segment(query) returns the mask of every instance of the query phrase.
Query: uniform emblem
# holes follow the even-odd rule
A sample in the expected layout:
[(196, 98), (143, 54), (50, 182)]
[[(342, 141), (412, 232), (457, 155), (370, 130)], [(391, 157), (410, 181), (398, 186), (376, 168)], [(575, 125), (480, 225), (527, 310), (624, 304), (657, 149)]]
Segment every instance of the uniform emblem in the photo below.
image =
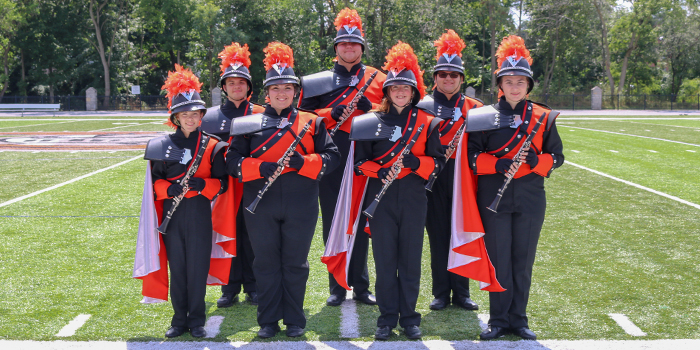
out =
[(351, 79), (350, 86), (356, 86), (359, 82), (359, 80), (357, 76), (355, 74)]
[(242, 64), (238, 62), (234, 63), (231, 63), (230, 65), (233, 70), (237, 70), (238, 68), (242, 66)]
[(277, 63), (272, 65), (272, 67), (277, 71), (279, 75), (283, 75), (282, 72), (286, 69), (287, 65), (286, 63)]
[(519, 115), (515, 115), (513, 116), (513, 120), (510, 124), (510, 128), (512, 128), (514, 129), (519, 127), (522, 123), (522, 121)]
[(517, 66), (518, 62), (522, 59), (522, 57), (516, 60), (515, 59), (516, 56), (514, 55), (512, 56), (508, 56), (507, 59), (510, 64), (514, 67)]
[(453, 112), (452, 118), (456, 121), (457, 120), (462, 116), (462, 113), (460, 108), (455, 108)]
[(344, 27), (348, 34), (352, 34), (357, 28), (358, 27), (354, 26), (351, 27), (347, 25), (342, 26)]
[(448, 55), (447, 53), (443, 53), (443, 57), (449, 62), (451, 63), (452, 60), (456, 57), (458, 56), (455, 54)]
[(191, 149), (185, 149), (181, 161), (178, 163), (185, 165), (192, 159)]
[(194, 89), (191, 89), (187, 92), (181, 92), (180, 94), (184, 97), (189, 101), (191, 101), (192, 98), (195, 91)]
[(401, 130), (403, 129), (399, 126), (395, 126), (391, 136), (389, 140), (393, 142), (397, 141), (397, 140), (403, 136)]
[(280, 122), (277, 127), (279, 129), (285, 128), (289, 123), (288, 118), (282, 118), (280, 121)]

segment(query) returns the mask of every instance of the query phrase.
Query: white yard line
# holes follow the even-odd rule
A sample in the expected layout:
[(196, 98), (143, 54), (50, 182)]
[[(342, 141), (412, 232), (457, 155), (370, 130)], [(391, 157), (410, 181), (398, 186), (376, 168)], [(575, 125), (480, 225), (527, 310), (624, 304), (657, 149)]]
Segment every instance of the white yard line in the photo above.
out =
[(142, 159), (142, 155), (138, 156), (134, 157), (127, 160), (110, 166), (93, 172), (88, 174), (83, 175), (67, 181), (44, 189), (7, 201), (3, 203), (0, 203), (0, 208), (20, 201), (43, 193), (75, 182), (100, 173), (120, 166), (128, 163), (134, 160)]
[[(685, 128), (696, 129), (700, 129), (700, 127), (683, 126), (673, 125), (659, 124), (651, 123), (647, 123), (632, 121), (628, 121), (629, 123), (640, 124), (657, 126), (662, 127), (670, 127)], [(617, 120), (615, 121), (622, 122), (626, 122), (622, 120)], [(649, 131), (651, 130), (647, 130), (645, 131)]]
[(629, 134), (622, 133), (603, 130), (592, 129), (586, 128), (563, 125), (561, 127), (576, 129), (591, 131), (601, 132), (625, 136), (642, 138), (655, 140), (675, 143), (693, 146), (700, 147), (700, 144), (695, 144), (672, 140), (658, 138), (645, 136)]
[(78, 329), (82, 327), (91, 316), (87, 314), (81, 314), (77, 316), (59, 331), (56, 335), (58, 337), (68, 337), (73, 336)]
[(152, 124), (150, 122), (148, 123), (137, 123), (115, 127), (108, 128), (95, 130), (89, 131), (90, 132), (97, 132), (110, 130), (114, 129), (130, 127), (148, 124)]
[(352, 299), (353, 294), (352, 291), (347, 291), (346, 299), (341, 305), (341, 317), (339, 329), (341, 338), (356, 338), (360, 337), (359, 326), (359, 316), (357, 313), (357, 308), (356, 301)]
[(663, 339), (661, 340), (574, 340), (508, 341), (504, 340), (490, 341), (451, 341), (441, 340), (419, 341), (384, 341), (372, 342), (338, 341), (300, 341), (248, 342), (232, 342), (192, 341), (184, 342), (172, 341), (144, 342), (72, 341), (28, 341), (0, 340), (0, 348), (7, 350), (21, 349), (34, 350), (90, 350), (94, 349), (107, 350), (195, 350), (212, 349), (277, 350), (293, 350), (326, 349), (349, 350), (367, 349), (378, 350), (435, 350), (452, 349), (465, 350), (469, 349), (480, 350), (520, 349), (533, 350), (669, 350), (695, 350), (700, 349), (700, 339)]
[(644, 186), (621, 179), (608, 174), (603, 173), (572, 162), (567, 160), (565, 164), (571, 165), (579, 168), (585, 170), (589, 171), (598, 175), (606, 177), (626, 184), (649, 192), (659, 195), (690, 206), (700, 210), (700, 205), (682, 199), (678, 197), (667, 194)]
[(223, 322), (224, 318), (223, 316), (211, 316), (209, 319), (208, 318), (204, 327), (206, 332), (206, 338), (215, 338), (220, 332), (220, 327)]
[(612, 313), (608, 315), (628, 334), (634, 336), (646, 336), (647, 334), (634, 324), (628, 317), (623, 314), (616, 314)]

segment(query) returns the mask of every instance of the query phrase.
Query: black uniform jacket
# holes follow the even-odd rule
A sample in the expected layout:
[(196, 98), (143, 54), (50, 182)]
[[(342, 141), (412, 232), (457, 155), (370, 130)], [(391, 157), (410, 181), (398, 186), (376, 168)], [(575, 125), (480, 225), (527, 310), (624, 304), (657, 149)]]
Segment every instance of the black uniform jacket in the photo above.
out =
[[(172, 141), (180, 148), (185, 149), (189, 149), (192, 157), (186, 164), (182, 164), (176, 161), (153, 161), (152, 170), (152, 178), (154, 182), (154, 189), (156, 196), (156, 200), (161, 200), (173, 198), (167, 195), (167, 190), (170, 185), (179, 181), (185, 174), (196, 157), (196, 153), (203, 136), (199, 129), (193, 132), (187, 138), (183, 133), (179, 127), (174, 134), (169, 135)], [(211, 137), (197, 171), (193, 176), (205, 179), (206, 185), (202, 191), (197, 192), (191, 190), (185, 196), (185, 198), (191, 198), (199, 195), (203, 195), (210, 200), (214, 198), (222, 188), (220, 180), (226, 179), (227, 176), (223, 152), (219, 152), (212, 154), (218, 140)], [(167, 211), (168, 207), (163, 209)]]
[[(233, 118), (264, 112), (264, 107), (258, 105), (247, 101), (242, 101), (237, 108), (233, 102), (227, 100), (223, 105), (209, 108), (202, 121), (202, 130), (207, 133), (217, 136), (221, 140), (229, 142), (230, 122)], [(223, 114), (223, 117), (219, 114)]]
[(294, 171), (301, 175), (318, 181), (324, 174), (333, 170), (339, 163), (340, 154), (328, 133), (323, 121), (316, 114), (298, 110), (291, 107), (284, 109), (279, 116), (274, 108), (267, 106), (264, 114), (274, 121), (283, 118), (288, 118), (289, 126), (280, 129), (276, 128), (268, 129), (245, 135), (238, 135), (233, 138), (226, 158), (227, 171), (231, 176), (238, 177), (241, 181), (246, 182), (262, 179), (259, 169), (262, 162), (276, 162), (282, 157), (303, 127), (308, 121), (312, 121), (310, 128), (304, 136), (296, 149), (305, 159), (301, 169), (286, 167), (282, 174)]
[(537, 208), (545, 196), (544, 187), (544, 177), (550, 175), (552, 171), (563, 164), (564, 160), (562, 141), (557, 131), (555, 119), (559, 112), (553, 111), (546, 106), (532, 102), (528, 100), (522, 101), (513, 109), (502, 97), (494, 107), (503, 115), (518, 115), (522, 122), (518, 127), (506, 128), (482, 132), (470, 133), (468, 144), (469, 166), (478, 177), (478, 197), (486, 195), (494, 198), (505, 179), (504, 175), (496, 172), (495, 165), (499, 158), (513, 158), (535, 125), (537, 120), (544, 114), (544, 119), (531, 145), (530, 151), (535, 151), (538, 155), (538, 164), (532, 169), (529, 164), (523, 163), (506, 190), (499, 206), (499, 212), (518, 211), (526, 212), (531, 208)]
[(370, 177), (377, 178), (377, 172), (382, 168), (390, 168), (393, 164), (405, 145), (404, 140), (410, 140), (410, 138), (420, 125), (424, 123), (424, 128), (410, 152), (420, 160), (420, 167), (414, 171), (409, 168), (403, 168), (398, 176), (399, 180), (410, 174), (414, 174), (426, 180), (440, 171), (445, 164), (445, 158), (439, 135), (436, 118), (430, 114), (416, 107), (407, 107), (399, 114), (392, 105), (388, 113), (378, 113), (381, 120), (389, 126), (398, 126), (402, 127), (403, 137), (395, 142), (389, 140), (365, 141), (357, 141), (355, 145), (355, 153), (354, 157), (356, 173)]

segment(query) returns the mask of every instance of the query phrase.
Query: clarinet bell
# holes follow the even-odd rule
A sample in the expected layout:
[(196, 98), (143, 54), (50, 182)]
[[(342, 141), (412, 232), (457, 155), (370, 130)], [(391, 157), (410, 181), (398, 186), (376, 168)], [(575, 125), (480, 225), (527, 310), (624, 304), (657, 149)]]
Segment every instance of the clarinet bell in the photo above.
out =
[(370, 203), (370, 205), (362, 212), (369, 218), (373, 218), (375, 212), (378, 204), (377, 198)]

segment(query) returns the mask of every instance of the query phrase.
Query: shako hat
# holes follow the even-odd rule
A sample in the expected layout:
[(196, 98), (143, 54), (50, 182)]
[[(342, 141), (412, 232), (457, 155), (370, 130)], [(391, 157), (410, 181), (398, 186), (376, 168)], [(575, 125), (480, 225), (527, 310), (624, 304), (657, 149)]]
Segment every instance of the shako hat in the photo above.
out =
[(337, 34), (334, 40), (334, 48), (338, 43), (345, 42), (360, 43), (362, 46), (363, 53), (365, 49), (365, 43), (364, 34), (362, 28), (362, 22), (357, 11), (346, 7), (339, 12), (334, 22), (337, 32)]
[(263, 62), (265, 66), (266, 74), (266, 78), (263, 83), (265, 88), (266, 88), (272, 85), (283, 84), (293, 84), (300, 85), (300, 81), (293, 71), (294, 64), (293, 51), (289, 46), (279, 42), (270, 42), (264, 50), (265, 56)]
[(462, 52), (466, 45), (454, 30), (450, 29), (445, 33), (444, 32), (438, 40), (434, 41), (434, 45), (437, 49), (437, 53), (436, 57), (437, 63), (433, 68), (433, 76), (439, 71), (459, 72), (464, 78), (464, 72), (463, 61), (461, 60)]
[(222, 61), (220, 65), (221, 70), (220, 85), (225, 96), (227, 92), (223, 88), (228, 77), (245, 79), (248, 85), (248, 89), (247, 96), (251, 96), (253, 87), (252, 82), (252, 78), (249, 69), (251, 62), (249, 49), (247, 43), (242, 46), (238, 43), (234, 42), (231, 45), (225, 46), (218, 56)]
[(388, 72), (386, 79), (383, 85), (383, 92), (385, 96), (389, 96), (387, 91), (389, 86), (396, 85), (408, 85), (414, 88), (414, 93), (412, 105), (417, 104), (424, 96), (426, 91), (423, 79), (423, 73), (420, 69), (417, 58), (412, 48), (409, 44), (400, 41), (390, 49), (386, 57), (386, 62), (382, 68)]
[(529, 79), (528, 94), (534, 88), (534, 81), (531, 68), (532, 60), (529, 50), (526, 48), (524, 40), (520, 37), (515, 35), (511, 35), (503, 39), (496, 53), (498, 66), (500, 67), (496, 72), (496, 76), (497, 84), (500, 85), (500, 79), (504, 76), (525, 76)]
[(191, 70), (184, 68), (178, 64), (175, 64), (175, 71), (168, 72), (168, 76), (164, 84), (161, 89), (167, 91), (168, 105), (170, 115), (169, 120), (174, 126), (177, 125), (175, 118), (175, 114), (185, 111), (201, 110), (204, 114), (206, 111), (206, 105), (200, 95), (201, 88), (202, 84), (197, 77)]

